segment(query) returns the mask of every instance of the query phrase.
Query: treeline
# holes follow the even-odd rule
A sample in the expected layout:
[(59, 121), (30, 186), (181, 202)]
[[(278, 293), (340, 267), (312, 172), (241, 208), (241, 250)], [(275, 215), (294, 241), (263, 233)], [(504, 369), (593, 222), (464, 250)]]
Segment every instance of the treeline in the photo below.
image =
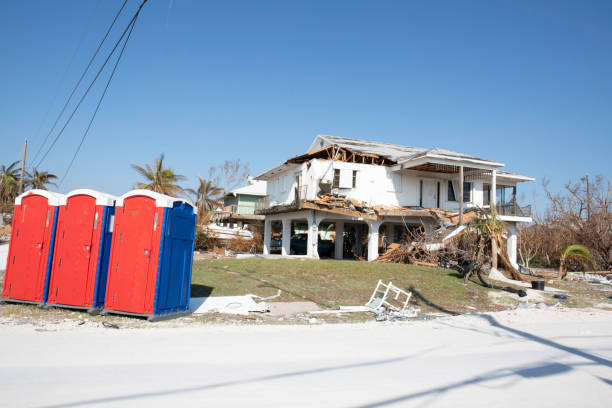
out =
[[(544, 214), (535, 220), (534, 224), (521, 228), (519, 235), (519, 258), (525, 266), (554, 267), (564, 266), (570, 270), (583, 270), (587, 269), (610, 270), (612, 266), (612, 186), (609, 180), (601, 176), (591, 181), (587, 175), (578, 182), (568, 182), (560, 193), (552, 193), (545, 182), (544, 189), (548, 202), (548, 207)], [(576, 247), (583, 247), (588, 250), (588, 256), (582, 251), (575, 251)]]

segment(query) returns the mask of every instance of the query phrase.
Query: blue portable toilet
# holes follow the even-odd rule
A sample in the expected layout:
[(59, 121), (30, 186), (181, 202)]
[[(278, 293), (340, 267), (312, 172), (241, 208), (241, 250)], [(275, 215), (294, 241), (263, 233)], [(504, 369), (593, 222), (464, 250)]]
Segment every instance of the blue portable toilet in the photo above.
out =
[(191, 204), (184, 200), (145, 190), (134, 190), (126, 193), (116, 200), (114, 226), (103, 314), (121, 314), (147, 317), (151, 321), (188, 313), (196, 222), (196, 210)]

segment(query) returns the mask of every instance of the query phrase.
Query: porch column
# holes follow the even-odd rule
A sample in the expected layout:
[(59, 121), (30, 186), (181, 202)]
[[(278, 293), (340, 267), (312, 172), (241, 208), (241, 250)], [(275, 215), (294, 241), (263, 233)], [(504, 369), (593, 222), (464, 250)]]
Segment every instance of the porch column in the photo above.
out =
[(464, 182), (464, 170), (463, 166), (459, 166), (459, 225), (463, 225), (463, 202), (464, 190), (463, 186)]
[(307, 257), (317, 259), (319, 258), (318, 251), (318, 226), (319, 222), (316, 218), (316, 213), (313, 209), (312, 215), (308, 219), (308, 229), (307, 252)]
[(371, 221), (367, 223), (369, 227), (368, 244), (368, 261), (372, 261), (378, 258), (378, 252), (379, 230), (380, 226), (382, 223), (382, 221)]
[[(490, 204), (492, 209), (496, 211), (497, 210), (496, 205), (496, 171), (494, 168), (492, 171), (491, 187)], [(497, 271), (497, 253), (498, 251), (497, 246), (497, 242), (493, 239), (491, 243), (492, 245), (492, 269)]]
[(506, 223), (508, 235), (507, 240), (507, 254), (511, 264), (518, 270), (517, 255), (517, 228), (515, 223)]
[(292, 219), (288, 218), (282, 220), (282, 243), (281, 254), (284, 255), (289, 255), (290, 253), (291, 228), (291, 220)]
[(263, 250), (263, 254), (266, 255), (270, 254), (271, 244), (271, 220), (266, 218), (264, 222), (264, 235)]
[(336, 232), (335, 237), (335, 246), (334, 259), (343, 259), (343, 253), (344, 237), (343, 232), (344, 234), (344, 222), (340, 221), (335, 223), (336, 228), (335, 229)]

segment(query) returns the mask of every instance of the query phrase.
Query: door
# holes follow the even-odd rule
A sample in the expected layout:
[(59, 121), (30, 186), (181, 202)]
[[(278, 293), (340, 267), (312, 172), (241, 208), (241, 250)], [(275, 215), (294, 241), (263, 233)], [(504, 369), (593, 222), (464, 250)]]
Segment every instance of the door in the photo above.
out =
[(44, 282), (46, 278), (46, 255), (48, 251), (46, 239), (46, 233), (53, 223), (53, 207), (49, 207), (47, 198), (36, 195), (23, 197), (21, 206), (16, 208), (14, 215), (15, 221), (13, 225), (15, 229), (11, 242), (11, 247), (9, 256), (3, 293), (3, 297), (37, 302), (42, 301), (43, 296)]
[(430, 179), (422, 179), (422, 202), (421, 206), (425, 208), (436, 208), (437, 204), (437, 181)]
[(56, 249), (49, 292), (49, 303), (79, 306), (91, 306), (92, 293), (88, 293), (88, 288), (91, 292), (95, 284), (96, 264), (97, 253), (92, 247), (94, 234), (94, 230), (98, 231), (99, 216), (96, 211), (96, 198), (85, 195), (78, 195), (68, 198), (66, 205), (61, 207), (58, 222), (56, 241)]
[(106, 299), (111, 309), (134, 313), (145, 313), (150, 299), (149, 291), (155, 291), (154, 281), (151, 285), (151, 271), (156, 272), (158, 250), (152, 249), (153, 234), (161, 229), (161, 216), (156, 210), (154, 198), (136, 196), (125, 199), (123, 208), (118, 208), (115, 215), (116, 221), (113, 242), (117, 249), (117, 253), (112, 257), (109, 273), (109, 288)]

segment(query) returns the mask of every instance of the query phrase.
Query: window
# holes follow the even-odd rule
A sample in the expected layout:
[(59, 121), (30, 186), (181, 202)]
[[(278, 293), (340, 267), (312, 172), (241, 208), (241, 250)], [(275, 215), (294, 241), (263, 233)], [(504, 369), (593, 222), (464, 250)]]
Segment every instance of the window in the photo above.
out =
[(334, 174), (332, 186), (334, 188), (339, 188), (340, 182), (340, 170), (338, 169), (334, 169)]
[(492, 185), (484, 183), (486, 184), (483, 184), (483, 205), (490, 205), (491, 195), (491, 186)]
[(354, 187), (356, 182), (356, 172), (346, 169), (334, 169), (334, 177), (333, 179), (332, 188), (349, 189)]
[(353, 170), (352, 183), (352, 187), (355, 188), (356, 188), (357, 182), (357, 173), (359, 173), (355, 170)]
[[(458, 201), (458, 197), (456, 196), (455, 189), (458, 188), (458, 183), (454, 181), (449, 180), (448, 183), (447, 201)], [(472, 182), (463, 182), (463, 202), (471, 202), (471, 198)]]
[(397, 173), (393, 173), (395, 174), (392, 174), (392, 179), (393, 191), (397, 193), (401, 193), (402, 191), (402, 175)]

